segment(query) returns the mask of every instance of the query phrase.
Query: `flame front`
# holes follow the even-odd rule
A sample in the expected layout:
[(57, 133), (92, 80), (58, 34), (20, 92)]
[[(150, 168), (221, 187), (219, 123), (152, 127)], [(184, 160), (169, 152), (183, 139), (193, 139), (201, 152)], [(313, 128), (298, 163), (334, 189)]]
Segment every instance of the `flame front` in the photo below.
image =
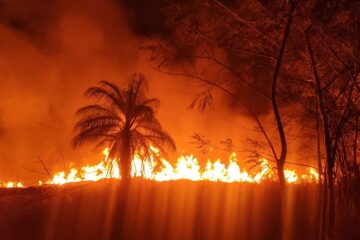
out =
[[(230, 156), (228, 165), (226, 165), (218, 159), (214, 162), (208, 160), (204, 168), (201, 168), (197, 158), (192, 155), (180, 156), (174, 165), (164, 158), (160, 158), (161, 165), (157, 167), (159, 170), (155, 171), (155, 167), (158, 163), (154, 160), (154, 156), (150, 156), (148, 160), (142, 160), (139, 154), (135, 154), (132, 163), (131, 175), (135, 178), (142, 178), (157, 181), (187, 180), (196, 181), (240, 182), (259, 183), (266, 181), (275, 181), (276, 179), (274, 172), (266, 159), (259, 159), (260, 170), (253, 175), (239, 166), (236, 154), (232, 153)], [(72, 168), (67, 172), (63, 171), (55, 173), (45, 184), (56, 185), (62, 185), (66, 183), (86, 181), (97, 181), (103, 179), (120, 179), (119, 168), (118, 162), (114, 159), (109, 159), (109, 152), (107, 148), (103, 152), (105, 159), (96, 165), (80, 167), (80, 169)], [(313, 182), (317, 182), (319, 178), (318, 172), (312, 168), (308, 168), (307, 173), (300, 176), (292, 169), (284, 169), (285, 178), (288, 183), (298, 183), (303, 182), (308, 183)], [(10, 188), (19, 187), (24, 187), (23, 182), (8, 182), (0, 185), (2, 187)], [(159, 151), (152, 147), (153, 155), (159, 156)], [(39, 180), (38, 185), (42, 185), (45, 183)]]
[(96, 165), (92, 166), (85, 166), (78, 170), (74, 168), (71, 168), (68, 174), (64, 171), (56, 173), (51, 179), (46, 182), (48, 184), (56, 184), (60, 185), (71, 182), (90, 181), (97, 181), (101, 179), (111, 178), (115, 178), (119, 179), (120, 177), (119, 172), (119, 168), (116, 160), (108, 160), (109, 152), (107, 147), (103, 152), (105, 159), (101, 162)]

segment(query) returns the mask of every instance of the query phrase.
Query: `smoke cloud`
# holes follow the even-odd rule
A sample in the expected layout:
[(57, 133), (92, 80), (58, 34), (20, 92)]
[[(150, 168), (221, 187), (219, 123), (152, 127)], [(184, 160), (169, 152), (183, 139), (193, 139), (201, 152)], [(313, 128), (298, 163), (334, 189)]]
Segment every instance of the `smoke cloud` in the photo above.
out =
[[(125, 2), (125, 4), (109, 0), (99, 1), (94, 0), (68, 1), (15, 0), (11, 1), (2, 0), (0, 5), (0, 179), (30, 180), (48, 177), (34, 171), (44, 172), (39, 161), (39, 156), (52, 172), (61, 170), (71, 162), (78, 164), (91, 163), (99, 158), (101, 151), (93, 151), (90, 145), (74, 150), (71, 145), (72, 131), (75, 120), (74, 112), (87, 102), (82, 93), (88, 88), (103, 79), (119, 84), (124, 84), (132, 72), (142, 72), (148, 78), (150, 87), (149, 96), (160, 98), (161, 104), (159, 111), (159, 117), (164, 127), (174, 138), (180, 151), (189, 151), (194, 147), (189, 144), (189, 136), (195, 132), (203, 133), (213, 139), (233, 138), (239, 142), (253, 133), (226, 120), (241, 121), (232, 110), (217, 107), (227, 105), (220, 99), (215, 105), (215, 110), (204, 114), (194, 111), (188, 111), (187, 107), (197, 92), (190, 79), (176, 78), (162, 74), (150, 69), (139, 46), (150, 36), (157, 33), (165, 34), (159, 17), (147, 25), (139, 25), (139, 21), (144, 22), (150, 16), (136, 15), (135, 11), (139, 6)], [(250, 127), (254, 124), (250, 120), (241, 118), (242, 124)]]

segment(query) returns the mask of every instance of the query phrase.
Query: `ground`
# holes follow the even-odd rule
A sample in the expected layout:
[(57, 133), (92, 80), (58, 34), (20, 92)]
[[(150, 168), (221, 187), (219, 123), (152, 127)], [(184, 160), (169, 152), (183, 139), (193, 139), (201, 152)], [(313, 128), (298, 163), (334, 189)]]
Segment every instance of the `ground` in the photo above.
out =
[[(0, 239), (143, 239), (173, 239), (186, 240), (211, 239), (215, 240), (222, 239), (226, 240), (237, 239), (280, 239), (279, 218), (281, 211), (279, 188), (276, 183), (251, 184), (247, 183), (223, 183), (180, 181), (168, 182), (158, 182), (135, 180), (131, 185), (126, 196), (117, 182), (110, 182), (106, 181), (71, 184), (63, 186), (47, 186), (22, 189), (0, 189)], [(286, 208), (287, 219), (285, 223), (285, 233), (288, 239), (316, 239), (316, 185), (291, 185), (287, 191), (288, 203)]]

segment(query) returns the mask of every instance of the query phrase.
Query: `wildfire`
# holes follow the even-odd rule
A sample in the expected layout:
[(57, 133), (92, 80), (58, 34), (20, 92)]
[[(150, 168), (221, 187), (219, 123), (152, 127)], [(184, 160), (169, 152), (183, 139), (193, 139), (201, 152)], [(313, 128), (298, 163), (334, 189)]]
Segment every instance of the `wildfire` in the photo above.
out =
[[(184, 179), (194, 181), (200, 181), (239, 182), (260, 183), (264, 181), (272, 181), (276, 180), (274, 172), (266, 159), (259, 159), (260, 170), (253, 175), (238, 165), (237, 155), (233, 152), (230, 156), (228, 165), (223, 164), (219, 159), (214, 162), (208, 160), (204, 168), (201, 168), (197, 158), (192, 155), (180, 156), (174, 165), (164, 158), (160, 158), (161, 165), (155, 170), (158, 163), (154, 160), (154, 156), (160, 157), (157, 149), (152, 147), (153, 156), (146, 160), (142, 160), (139, 154), (135, 154), (132, 164), (131, 175), (136, 178), (142, 178), (157, 181), (168, 181)], [(104, 160), (95, 165), (81, 167), (80, 169), (72, 168), (67, 172), (63, 171), (55, 173), (52, 178), (45, 182), (39, 181), (38, 185), (48, 184), (49, 185), (62, 185), (66, 183), (86, 181), (97, 181), (103, 179), (120, 179), (118, 162), (114, 159), (109, 159), (109, 151), (106, 147), (103, 152), (104, 156)], [(284, 169), (285, 178), (288, 183), (298, 183), (303, 182), (308, 183), (313, 182), (317, 182), (319, 178), (318, 172), (312, 168), (308, 168), (306, 174), (298, 175), (294, 169)], [(7, 182), (0, 185), (0, 187), (11, 188), (20, 188), (25, 186), (20, 182)]]

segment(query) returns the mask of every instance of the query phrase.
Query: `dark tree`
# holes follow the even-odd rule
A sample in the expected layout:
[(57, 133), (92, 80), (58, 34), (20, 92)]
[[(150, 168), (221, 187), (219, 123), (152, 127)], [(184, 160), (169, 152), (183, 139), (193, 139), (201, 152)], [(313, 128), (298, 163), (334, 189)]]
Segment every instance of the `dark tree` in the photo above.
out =
[[(357, 158), (358, 148), (360, 86), (359, 81), (359, 41), (358, 4), (353, 1), (265, 1), (251, 0), (239, 1), (233, 5), (225, 1), (211, 0), (178, 2), (169, 6), (165, 11), (171, 35), (167, 40), (161, 39), (145, 48), (149, 53), (149, 63), (154, 69), (171, 75), (188, 77), (197, 80), (202, 89), (190, 106), (195, 107), (202, 111), (207, 107), (212, 105), (212, 92), (219, 90), (237, 106), (244, 108), (254, 120), (261, 131), (276, 164), (280, 185), (285, 186), (283, 169), (287, 159), (287, 152), (292, 137), (286, 121), (300, 120), (303, 126), (313, 137), (306, 141), (303, 130), (300, 141), (313, 146), (306, 153), (310, 152), (317, 159), (320, 176), (319, 193), (323, 198), (319, 203), (320, 238), (328, 237), (330, 240), (334, 235), (336, 214), (335, 209), (342, 199), (356, 203), (358, 193), (359, 165)], [(260, 104), (273, 112), (275, 125), (269, 127), (261, 116), (261, 112), (254, 103)]]
[(168, 133), (163, 130), (161, 125), (156, 116), (156, 110), (160, 104), (158, 98), (147, 98), (145, 94), (148, 89), (147, 81), (142, 74), (133, 74), (128, 85), (124, 88), (120, 88), (114, 84), (106, 81), (101, 81), (98, 87), (91, 87), (85, 92), (85, 96), (96, 100), (95, 104), (88, 105), (79, 109), (76, 114), (81, 116), (75, 126), (76, 135), (73, 139), (73, 143), (75, 147), (87, 142), (95, 143), (96, 147), (105, 146), (110, 148), (110, 157), (118, 159), (120, 168), (120, 172), (122, 179), (128, 180), (131, 176), (131, 162), (135, 153), (140, 153), (145, 159), (151, 154), (150, 145), (159, 149), (161, 153), (165, 154), (165, 148), (175, 150), (175, 143)]

